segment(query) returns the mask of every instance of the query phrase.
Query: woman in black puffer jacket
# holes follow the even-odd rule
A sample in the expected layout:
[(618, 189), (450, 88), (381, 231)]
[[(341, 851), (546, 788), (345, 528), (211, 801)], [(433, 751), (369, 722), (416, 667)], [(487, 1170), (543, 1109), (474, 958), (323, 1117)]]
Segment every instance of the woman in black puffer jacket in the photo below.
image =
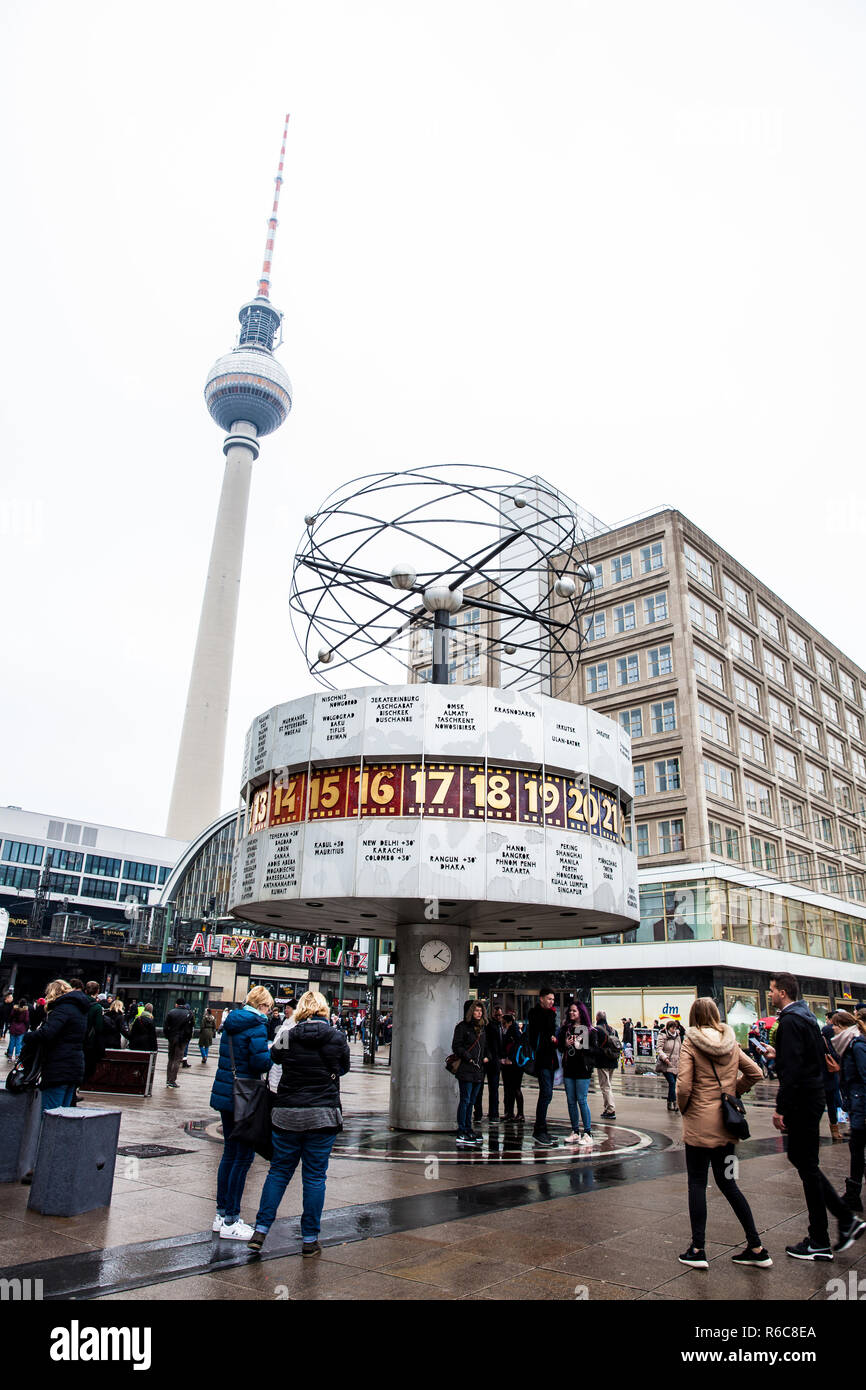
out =
[(482, 1142), (482, 1136), (475, 1133), (470, 1126), (476, 1099), (480, 1094), (484, 1078), (484, 1065), (488, 1060), (485, 1054), (487, 1017), (485, 1007), (480, 1001), (468, 1000), (465, 1007), (464, 1019), (455, 1029), (452, 1041), (452, 1052), (460, 1058), (460, 1066), (455, 1074), (459, 1085), (459, 1099), (457, 1119), (458, 1136), (456, 1143), (461, 1146), (475, 1145)]
[(302, 1162), (303, 1210), (301, 1219), (302, 1255), (320, 1254), (318, 1238), (325, 1197), (326, 1177), (331, 1150), (342, 1125), (339, 1078), (350, 1070), (350, 1053), (344, 1033), (330, 1025), (328, 1001), (319, 992), (309, 991), (302, 996), (290, 1031), (271, 1047), (271, 1060), (282, 1067), (282, 1075), (272, 1109), (273, 1160), (262, 1191), (254, 1232), (247, 1245), (254, 1251), (260, 1250), (275, 1219), (280, 1202), (298, 1164)]
[(88, 1013), (94, 1001), (81, 990), (73, 990), (65, 980), (54, 980), (46, 990), (46, 1017), (36, 1034), (42, 1044), (40, 1093), (43, 1111), (74, 1104), (76, 1088), (83, 1081), (85, 1068), (84, 1041)]

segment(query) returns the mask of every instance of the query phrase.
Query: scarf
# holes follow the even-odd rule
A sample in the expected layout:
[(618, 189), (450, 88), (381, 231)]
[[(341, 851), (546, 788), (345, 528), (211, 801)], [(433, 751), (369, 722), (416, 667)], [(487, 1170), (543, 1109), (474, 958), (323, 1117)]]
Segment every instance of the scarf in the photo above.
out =
[(860, 1034), (860, 1030), (856, 1025), (852, 1025), (836, 1035), (832, 1042), (833, 1049), (840, 1059), (850, 1043)]

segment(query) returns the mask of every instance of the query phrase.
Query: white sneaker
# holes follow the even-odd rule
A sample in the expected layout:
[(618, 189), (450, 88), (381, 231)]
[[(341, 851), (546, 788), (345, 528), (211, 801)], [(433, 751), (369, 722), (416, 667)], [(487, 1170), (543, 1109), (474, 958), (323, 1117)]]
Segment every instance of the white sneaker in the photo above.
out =
[(224, 1238), (236, 1240), (249, 1240), (253, 1233), (254, 1228), (239, 1219), (229, 1226), (223, 1222), (220, 1228), (219, 1233), (220, 1238)]
[(580, 1137), (578, 1133), (573, 1132), (564, 1140), (568, 1144), (580, 1144)]
[(212, 1225), (212, 1231), (215, 1233), (221, 1231), (223, 1224), (223, 1218), (221, 1215), (217, 1214), (214, 1218)]
[(584, 1134), (579, 1140), (579, 1147), (585, 1150), (591, 1150), (593, 1147), (593, 1140), (592, 1136)]

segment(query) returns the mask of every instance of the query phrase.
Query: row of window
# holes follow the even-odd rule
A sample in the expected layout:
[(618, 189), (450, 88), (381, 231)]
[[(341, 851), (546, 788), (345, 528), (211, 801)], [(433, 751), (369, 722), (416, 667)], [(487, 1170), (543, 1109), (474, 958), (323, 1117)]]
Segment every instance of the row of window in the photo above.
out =
[(593, 573), (593, 589), (599, 590), (605, 587), (605, 567), (607, 567), (607, 577), (611, 586), (630, 581), (640, 575), (646, 575), (664, 568), (664, 558), (663, 543), (660, 541), (641, 548), (636, 552), (627, 552), (604, 561), (594, 563), (589, 566)]
[[(856, 678), (841, 667), (837, 668), (829, 655), (815, 645), (813, 661), (808, 640), (788, 623), (788, 640), (786, 645), (781, 617), (765, 604), (752, 596), (736, 581), (722, 570), (721, 593), (727, 605), (758, 627), (763, 634), (781, 646), (785, 646), (795, 658), (815, 670), (819, 676), (841, 691), (845, 697), (866, 707), (866, 691), (861, 699)], [(718, 595), (720, 591), (717, 582), (714, 563), (690, 543), (684, 543), (683, 552), (686, 569), (691, 578)], [(695, 617), (696, 610), (704, 619), (704, 630), (718, 639), (719, 616), (716, 610), (696, 598), (692, 621), (702, 625)], [(757, 666), (751, 637), (729, 620), (732, 644), (739, 641), (744, 658)], [(784, 667), (779, 658), (771, 654), (770, 664), (783, 673)], [(781, 675), (772, 677), (788, 684)], [(795, 670), (794, 681), (796, 686), (798, 674)], [(765, 651), (765, 669), (767, 665), (767, 655)], [(756, 612), (752, 611), (753, 601)]]
[(655, 760), (651, 765), (637, 764), (633, 766), (634, 782), (634, 794), (636, 798), (647, 795), (647, 782), (648, 766), (653, 779), (655, 794), (681, 790), (682, 785), (680, 761), (678, 757)]
[[(672, 648), (670, 643), (640, 652), (635, 652), (613, 660), (598, 663), (585, 667), (585, 684), (587, 694), (598, 694), (612, 688), (610, 683), (613, 675), (617, 688), (639, 683), (642, 678), (649, 679), (671, 675), (673, 671)], [(646, 675), (642, 677), (641, 671), (642, 661), (645, 667)]]
[[(809, 819), (804, 803), (790, 796), (781, 795), (782, 820), (786, 827), (835, 845), (837, 841), (833, 831), (834, 819), (823, 812), (817, 812)], [(736, 775), (734, 769), (712, 759), (703, 758), (704, 783), (707, 793), (732, 804), (739, 804), (736, 788)], [(747, 811), (769, 820), (775, 820), (773, 800), (774, 789), (755, 778), (743, 774), (743, 803)], [(862, 846), (862, 837), (857, 828), (839, 821), (838, 845), (849, 853), (860, 854)], [(806, 761), (805, 787), (829, 801), (823, 771)], [(836, 789), (836, 801), (840, 810), (855, 814), (854, 806), (848, 788), (842, 783)]]
[(788, 880), (801, 883), (807, 887), (835, 894), (848, 893), (853, 901), (866, 901), (866, 882), (863, 874), (851, 869), (843, 869), (839, 865), (816, 856), (817, 874), (811, 853), (789, 848), (783, 859), (780, 845), (776, 841), (752, 834), (748, 838), (748, 858), (741, 854), (741, 842), (746, 838), (739, 828), (713, 820), (709, 820), (709, 847), (712, 854), (773, 874), (784, 873)]
[(677, 729), (676, 703), (673, 698), (661, 701), (653, 702), (647, 706), (639, 706), (619, 711), (618, 717), (623, 730), (633, 739), (670, 732)]
[(645, 596), (642, 601), (632, 601), (613, 607), (609, 615), (606, 610), (597, 611), (586, 620), (584, 635), (586, 642), (600, 641), (608, 637), (635, 630), (638, 625), (638, 612), (642, 614), (642, 625), (650, 625), (668, 620), (668, 600), (667, 591)]
[(2, 860), (13, 863), (36, 865), (49, 864), (45, 854), (50, 855), (50, 866), (53, 871), (81, 872), (102, 877), (118, 878), (122, 876), (139, 884), (164, 884), (171, 871), (169, 867), (92, 855), (85, 856), (77, 851), (49, 849), (31, 843), (6, 840), (3, 844)]
[(638, 859), (654, 854), (660, 855), (681, 852), (685, 850), (684, 818), (672, 818), (653, 822), (643, 822), (634, 824), (634, 834), (631, 825), (625, 826), (624, 833), (626, 846), (634, 851)]
[[(766, 694), (766, 718), (783, 732), (802, 739), (803, 743), (819, 752), (824, 752), (825, 741), (827, 756), (841, 767), (850, 768), (857, 775), (866, 780), (866, 755), (853, 747), (847, 747), (839, 737), (828, 730), (822, 732), (820, 726), (807, 715), (796, 712), (793, 706), (773, 694)], [(723, 663), (703, 648), (693, 643), (694, 669), (699, 679), (723, 693), (727, 693)], [(742, 707), (763, 718), (762, 693), (757, 683), (734, 668), (732, 672), (733, 697)], [(858, 738), (862, 735), (862, 725), (858, 717), (853, 716), (848, 729)]]

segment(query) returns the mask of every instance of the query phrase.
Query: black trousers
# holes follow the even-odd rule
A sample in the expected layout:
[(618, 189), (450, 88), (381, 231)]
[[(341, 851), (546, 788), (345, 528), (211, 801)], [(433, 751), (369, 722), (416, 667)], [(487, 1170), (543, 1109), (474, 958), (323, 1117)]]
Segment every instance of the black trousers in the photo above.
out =
[[(489, 1063), (485, 1069), (488, 1091), (488, 1117), (493, 1118), (498, 1118), (499, 1112), (499, 1081), (501, 1068), (499, 1062)], [(482, 1115), (482, 1107), (483, 1085), (477, 1099), (474, 1111), (474, 1118), (479, 1119)]]
[(519, 1117), (524, 1115), (524, 1105), (522, 1089), (523, 1069), (512, 1064), (502, 1068), (503, 1092), (503, 1104), (506, 1117), (513, 1117), (516, 1113)]
[(729, 1203), (743, 1229), (748, 1246), (759, 1249), (761, 1243), (749, 1204), (735, 1181), (731, 1169), (736, 1146), (732, 1143), (712, 1148), (706, 1148), (686, 1143), (685, 1147), (688, 1179), (688, 1200), (693, 1246), (702, 1250), (705, 1244), (707, 1212), (706, 1191), (710, 1165), (718, 1189)]
[(827, 1210), (846, 1226), (850, 1221), (850, 1211), (842, 1202), (819, 1166), (819, 1127), (824, 1108), (824, 1095), (820, 1093), (807, 1098), (794, 1110), (787, 1111), (784, 1116), (787, 1135), (787, 1154), (789, 1162), (796, 1168), (802, 1182), (809, 1215), (809, 1239), (813, 1246), (829, 1246)]

